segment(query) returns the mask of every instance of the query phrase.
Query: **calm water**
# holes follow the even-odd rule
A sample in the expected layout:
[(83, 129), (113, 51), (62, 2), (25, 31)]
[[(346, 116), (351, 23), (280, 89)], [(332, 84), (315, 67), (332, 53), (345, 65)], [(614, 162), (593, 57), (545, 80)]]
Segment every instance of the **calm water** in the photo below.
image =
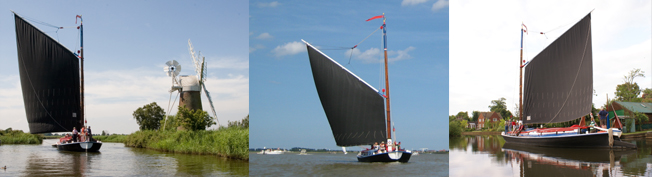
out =
[(511, 144), (506, 144), (501, 136), (496, 135), (492, 136), (467, 136), (450, 139), (450, 176), (457, 176), (571, 176), (652, 176), (652, 139), (627, 140), (637, 145), (639, 149), (631, 150), (610, 150), (559, 148), (547, 148), (527, 146), (515, 146)]
[(99, 153), (69, 152), (58, 151), (50, 146), (57, 140), (44, 140), (43, 145), (0, 145), (0, 166), (7, 166), (6, 170), (0, 170), (0, 176), (174, 176), (247, 176), (249, 169), (249, 162), (230, 160), (213, 156), (174, 154), (144, 149), (124, 147), (123, 143), (104, 143)]
[(298, 155), (298, 153), (288, 153), (281, 155), (262, 155), (254, 153), (250, 153), (250, 175), (253, 176), (448, 176), (448, 163), (449, 161), (448, 154), (421, 154), (416, 156), (412, 156), (409, 163), (367, 163), (357, 162), (356, 153), (343, 154), (313, 153), (308, 152), (312, 155)]

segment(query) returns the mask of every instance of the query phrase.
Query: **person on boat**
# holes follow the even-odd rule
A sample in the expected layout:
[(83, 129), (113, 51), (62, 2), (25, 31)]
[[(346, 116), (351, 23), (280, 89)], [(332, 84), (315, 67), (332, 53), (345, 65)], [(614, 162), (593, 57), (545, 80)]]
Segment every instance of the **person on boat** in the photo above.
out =
[(396, 146), (397, 146), (398, 151), (402, 150), (400, 149), (401, 143), (402, 142), (398, 142)]
[(599, 113), (600, 120), (600, 124), (602, 128), (607, 128), (608, 120), (607, 122), (608, 113), (603, 106), (601, 110)]
[(91, 126), (88, 126), (87, 131), (88, 140), (90, 141), (94, 141), (92, 137), (92, 135)]
[(379, 153), (384, 153), (386, 148), (385, 143), (383, 140), (379, 146), (379, 150), (380, 148)]
[(86, 140), (86, 130), (85, 126), (82, 126), (80, 133), (81, 137), (80, 135), (80, 140), (81, 142), (85, 142)]
[(78, 133), (75, 126), (74, 128), (73, 126), (72, 137), (72, 142), (76, 142), (78, 137)]
[(516, 121), (511, 121), (512, 131), (515, 131), (516, 129)]
[(506, 135), (509, 131), (509, 121), (506, 121), (505, 126), (505, 133)]

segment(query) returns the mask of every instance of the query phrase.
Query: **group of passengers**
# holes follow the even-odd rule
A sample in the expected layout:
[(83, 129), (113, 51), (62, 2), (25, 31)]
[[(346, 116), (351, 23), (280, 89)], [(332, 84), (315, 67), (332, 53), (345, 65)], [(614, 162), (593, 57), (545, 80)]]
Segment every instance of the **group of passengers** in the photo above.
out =
[(82, 126), (81, 130), (79, 131), (77, 131), (76, 127), (73, 127), (72, 135), (68, 134), (65, 135), (61, 140), (61, 142), (71, 143), (74, 142), (82, 142), (95, 141), (92, 137), (92, 133), (91, 128), (89, 125), (86, 129), (86, 126)]
[(389, 151), (390, 152), (400, 150), (398, 151), (402, 150), (400, 148), (401, 142), (395, 142), (393, 147), (392, 145), (391, 147), (391, 141), (386, 144), (383, 140), (379, 145), (376, 141), (371, 147), (373, 149), (368, 149), (366, 150), (371, 150), (375, 153), (385, 153)]

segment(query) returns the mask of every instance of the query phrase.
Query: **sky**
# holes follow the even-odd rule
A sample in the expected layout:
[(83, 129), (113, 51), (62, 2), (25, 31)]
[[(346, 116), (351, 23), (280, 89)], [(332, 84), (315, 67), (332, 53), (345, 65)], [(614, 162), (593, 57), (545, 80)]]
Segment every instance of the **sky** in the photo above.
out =
[[(163, 70), (166, 61), (177, 60), (182, 66), (181, 75), (195, 75), (191, 57), (188, 50), (188, 39), (192, 40), (194, 48), (206, 57), (207, 71), (206, 88), (211, 93), (219, 123), (226, 125), (227, 121), (238, 121), (249, 115), (249, 56), (247, 50), (249, 6), (247, 1), (66, 1), (0, 1), (0, 59), (5, 67), (0, 72), (0, 129), (12, 128), (28, 132), (28, 128), (19, 77), (14, 19), (12, 10), (24, 17), (53, 25), (66, 27), (75, 26), (75, 15), (82, 15), (84, 22), (84, 61), (86, 114), (89, 125), (93, 127), (94, 132), (107, 131), (111, 133), (127, 134), (138, 130), (138, 126), (131, 113), (138, 108), (155, 101), (165, 110), (169, 104), (171, 79)], [(75, 51), (79, 49), (78, 32), (75, 28), (57, 29), (29, 21), (71, 50)], [(207, 99), (202, 95), (203, 109), (212, 115)], [(176, 115), (176, 109), (171, 109), (171, 113)]]
[[(364, 21), (374, 16), (385, 14), (387, 18), (387, 33), (389, 60), (389, 71), (392, 119), (395, 125), (398, 140), (406, 149), (448, 149), (448, 123), (446, 111), (448, 104), (448, 1), (439, 1), (412, 0), (399, 2), (381, 3), (374, 1), (324, 1), (320, 2), (292, 1), (249, 1), (250, 17), (249, 46), (251, 86), (250, 148), (290, 148), (295, 147), (341, 149), (336, 144), (316, 90), (307, 53), (306, 45), (301, 42), (302, 39), (321, 49), (325, 53), (377, 89), (384, 88), (384, 75), (381, 75), (382, 43), (382, 31), (376, 32), (352, 51), (340, 48), (350, 48), (357, 44), (382, 25), (382, 20)], [(359, 146), (348, 149), (360, 150)]]
[[(623, 77), (633, 69), (638, 68), (645, 72), (645, 78), (638, 77), (634, 80), (642, 89), (652, 87), (652, 47), (651, 43), (652, 9), (650, 1), (635, 0), (629, 1), (598, 0), (556, 1), (543, 0), (535, 1), (484, 1), (476, 0), (474, 1), (451, 1), (450, 6), (450, 97), (449, 115), (454, 115), (461, 111), (468, 111), (470, 117), (473, 111), (489, 111), (490, 102), (505, 97), (507, 107), (512, 113), (516, 112), (518, 100), (519, 57), (520, 53), (520, 31), (522, 22), (527, 26), (528, 32), (524, 37), (523, 59), (529, 61), (578, 21), (592, 11), (593, 82), (594, 90), (593, 102), (597, 109), (606, 103), (607, 95), (612, 100), (615, 96), (616, 86), (623, 83)], [(539, 33), (544, 32), (545, 36)]]

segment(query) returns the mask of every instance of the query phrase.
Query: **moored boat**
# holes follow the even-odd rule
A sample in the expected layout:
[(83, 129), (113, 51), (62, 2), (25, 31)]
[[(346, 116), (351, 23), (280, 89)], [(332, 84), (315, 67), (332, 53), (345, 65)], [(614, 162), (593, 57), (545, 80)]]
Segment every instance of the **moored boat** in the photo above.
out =
[[(554, 41), (530, 61), (525, 63), (522, 59), (523, 33), (527, 30), (522, 27), (521, 34), (521, 57), (520, 62), (521, 78), (523, 78), (523, 68), (526, 68), (525, 78), (519, 81), (521, 85), (519, 103), (519, 116), (523, 124), (542, 124), (572, 121), (584, 116), (591, 114), (593, 90), (592, 52), (591, 25), (591, 13), (589, 13)], [(604, 129), (597, 127), (583, 125), (584, 118), (582, 118), (579, 125), (562, 128), (541, 128), (526, 130), (522, 124), (515, 131), (501, 133), (507, 143), (522, 144), (532, 146), (555, 147), (600, 148), (637, 148), (634, 144), (620, 141), (621, 131), (616, 128)], [(524, 79), (525, 85), (521, 84)], [(596, 129), (594, 132), (589, 129)]]

